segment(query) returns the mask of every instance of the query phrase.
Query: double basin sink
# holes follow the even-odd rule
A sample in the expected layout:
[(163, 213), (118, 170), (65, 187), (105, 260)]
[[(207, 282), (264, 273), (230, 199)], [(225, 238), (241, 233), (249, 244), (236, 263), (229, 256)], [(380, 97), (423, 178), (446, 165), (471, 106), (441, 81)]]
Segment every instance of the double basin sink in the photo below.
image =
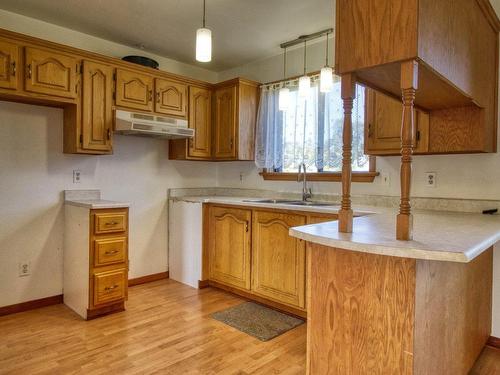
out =
[(329, 207), (327, 206), (333, 207), (338, 205), (328, 202), (311, 201), (297, 200), (275, 199), (262, 199), (260, 200), (251, 199), (247, 200), (244, 200), (244, 202), (269, 204), (284, 205), (308, 206), (318, 207), (321, 206)]

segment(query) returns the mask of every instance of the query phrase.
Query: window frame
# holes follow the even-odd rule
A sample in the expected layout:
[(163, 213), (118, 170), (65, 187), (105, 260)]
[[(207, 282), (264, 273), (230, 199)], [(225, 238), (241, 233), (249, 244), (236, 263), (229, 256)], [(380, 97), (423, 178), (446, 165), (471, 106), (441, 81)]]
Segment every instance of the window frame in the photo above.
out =
[[(353, 182), (372, 183), (376, 177), (380, 175), (380, 173), (376, 171), (376, 156), (369, 156), (369, 171), (353, 171), (351, 181)], [(259, 173), (264, 180), (277, 181), (297, 181), (298, 177), (298, 173), (290, 172), (271, 172), (265, 169)], [(307, 173), (307, 180), (312, 181), (337, 182), (341, 182), (342, 178), (342, 172), (313, 172), (311, 173)]]
[[(376, 177), (381, 174), (376, 169), (376, 156), (369, 155), (369, 171), (353, 171), (352, 174), (351, 182), (372, 183)], [(292, 172), (274, 172), (263, 169), (259, 174), (264, 180), (275, 181), (298, 181), (298, 173)], [(312, 172), (307, 174), (308, 180), (311, 181), (336, 182), (342, 182), (342, 172)], [(316, 71), (306, 74), (309, 76), (319, 75), (320, 71)], [(367, 115), (367, 108), (368, 102), (365, 100), (365, 120)], [(300, 76), (287, 79), (286, 81), (290, 81), (299, 78)], [(282, 81), (274, 81), (267, 84), (274, 84)], [(365, 125), (365, 139), (367, 134)], [(365, 145), (365, 151), (366, 149), (366, 143)]]

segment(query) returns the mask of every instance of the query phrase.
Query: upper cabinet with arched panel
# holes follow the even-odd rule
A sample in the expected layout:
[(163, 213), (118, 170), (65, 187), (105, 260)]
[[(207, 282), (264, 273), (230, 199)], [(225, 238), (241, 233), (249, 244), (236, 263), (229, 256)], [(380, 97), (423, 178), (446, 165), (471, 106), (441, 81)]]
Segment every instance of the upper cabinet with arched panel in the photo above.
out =
[(18, 85), (18, 72), (19, 50), (19, 46), (16, 44), (1, 40), (0, 41), (0, 87), (8, 89), (17, 89)]
[(76, 84), (79, 65), (76, 57), (69, 55), (57, 53), (52, 50), (48, 50), (30, 47), (25, 47), (25, 90), (33, 93), (72, 98), (77, 96)]
[(153, 111), (153, 80), (152, 76), (135, 71), (122, 69), (116, 69), (116, 98), (115, 100), (116, 106), (121, 107), (138, 110)]
[(188, 86), (185, 84), (169, 80), (157, 78), (155, 81), (155, 112), (168, 115), (178, 116), (183, 118), (187, 118), (188, 107), (187, 103), (188, 99)]

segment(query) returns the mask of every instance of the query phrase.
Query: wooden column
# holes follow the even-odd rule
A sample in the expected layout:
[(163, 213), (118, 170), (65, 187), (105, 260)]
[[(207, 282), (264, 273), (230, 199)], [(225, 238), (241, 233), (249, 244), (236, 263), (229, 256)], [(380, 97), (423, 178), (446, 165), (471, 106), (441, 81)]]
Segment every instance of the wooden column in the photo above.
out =
[(346, 74), (341, 76), (341, 95), (343, 102), (344, 112), (343, 135), (343, 147), (342, 178), (342, 191), (341, 208), (338, 213), (338, 223), (339, 232), (350, 233), (352, 232), (353, 220), (353, 213), (351, 205), (350, 190), (351, 192), (352, 160), (352, 113), (353, 103), (355, 96), (355, 76), (352, 74)]
[(400, 209), (397, 218), (396, 238), (399, 240), (411, 240), (413, 237), (413, 218), (411, 212), (410, 198), (411, 188), (412, 157), (414, 145), (414, 103), (416, 91), (418, 87), (418, 63), (414, 60), (401, 63), (401, 83), (403, 106), (403, 110), (401, 134), (401, 167), (400, 171), (401, 191)]

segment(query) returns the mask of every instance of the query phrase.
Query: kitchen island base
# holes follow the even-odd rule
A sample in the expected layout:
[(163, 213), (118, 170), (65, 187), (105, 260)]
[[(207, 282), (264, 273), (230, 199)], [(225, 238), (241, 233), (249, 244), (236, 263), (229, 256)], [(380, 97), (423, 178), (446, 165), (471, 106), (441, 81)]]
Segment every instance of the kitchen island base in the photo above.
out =
[(395, 257), (351, 251), (309, 243), (308, 264), (308, 329), (307, 374), (467, 374), (482, 350), (490, 334), (491, 326), (492, 277), (492, 247), (468, 263), (460, 263)]

